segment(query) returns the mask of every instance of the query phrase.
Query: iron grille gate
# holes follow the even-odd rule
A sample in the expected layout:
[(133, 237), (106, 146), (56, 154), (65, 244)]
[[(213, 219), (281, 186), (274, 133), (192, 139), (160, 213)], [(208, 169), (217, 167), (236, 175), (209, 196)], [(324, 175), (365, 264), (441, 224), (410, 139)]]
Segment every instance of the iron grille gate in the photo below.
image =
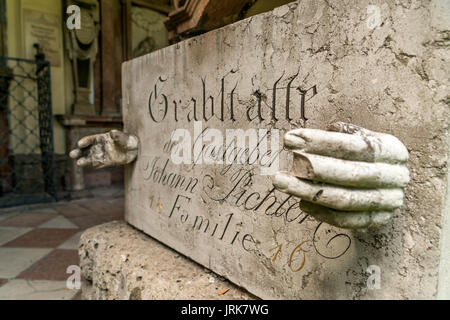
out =
[(53, 126), (50, 79), (50, 66), (48, 61), (38, 60), (30, 60), (6, 57), (0, 57), (0, 207), (4, 207), (25, 204), (57, 200), (56, 179), (56, 173), (53, 142)]

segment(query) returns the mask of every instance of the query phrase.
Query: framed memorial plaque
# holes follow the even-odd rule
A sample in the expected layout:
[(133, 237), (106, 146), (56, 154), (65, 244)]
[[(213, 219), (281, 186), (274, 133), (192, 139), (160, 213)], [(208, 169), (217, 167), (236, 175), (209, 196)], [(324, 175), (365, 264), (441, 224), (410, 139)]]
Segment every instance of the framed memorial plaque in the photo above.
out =
[(61, 23), (57, 15), (49, 13), (28, 9), (23, 9), (24, 40), (26, 57), (29, 59), (34, 59), (36, 52), (33, 46), (37, 42), (45, 55), (46, 60), (50, 61), (52, 67), (61, 67), (62, 53), (62, 46)]

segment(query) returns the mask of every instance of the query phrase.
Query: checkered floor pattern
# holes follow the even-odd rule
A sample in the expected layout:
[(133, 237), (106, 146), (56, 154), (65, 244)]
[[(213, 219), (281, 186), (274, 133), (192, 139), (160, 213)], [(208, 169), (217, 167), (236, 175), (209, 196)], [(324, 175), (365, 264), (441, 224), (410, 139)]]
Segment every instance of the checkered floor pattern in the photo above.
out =
[(124, 215), (123, 190), (115, 188), (95, 190), (93, 198), (53, 203), (44, 205), (0, 209), (0, 300), (11, 299), (80, 299), (80, 292), (76, 289), (68, 289), (66, 282), (70, 275), (67, 271), (68, 266), (79, 264), (78, 252), (77, 248), (79, 239), (84, 230), (93, 226), (115, 220), (122, 220)]

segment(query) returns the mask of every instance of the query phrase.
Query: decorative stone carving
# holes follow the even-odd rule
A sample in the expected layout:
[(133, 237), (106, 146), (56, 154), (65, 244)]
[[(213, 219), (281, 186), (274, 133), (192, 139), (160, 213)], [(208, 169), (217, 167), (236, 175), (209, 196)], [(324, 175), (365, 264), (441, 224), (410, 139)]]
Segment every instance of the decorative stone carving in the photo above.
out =
[(137, 137), (132, 135), (128, 135), (118, 130), (111, 130), (110, 132), (102, 134), (87, 136), (79, 140), (77, 144), (78, 148), (71, 151), (70, 153), (70, 157), (77, 160), (77, 165), (81, 167), (91, 166), (94, 168), (102, 168), (128, 164), (135, 160), (138, 150), (139, 141)]
[[(448, 194), (449, 110), (445, 104), (447, 54), (441, 50), (443, 26), (433, 24), (438, 7), (427, 5), (406, 11), (404, 7), (391, 3), (381, 6), (381, 25), (375, 30), (366, 6), (344, 4), (302, 0), (253, 17), (126, 62), (122, 66), (124, 131), (140, 138), (139, 154), (135, 161), (125, 166), (125, 219), (129, 224), (261, 298), (272, 299), (414, 299), (435, 298), (444, 292), (448, 280), (449, 208)], [(299, 208), (311, 203), (277, 190), (265, 174), (275, 175), (279, 170), (292, 171), (293, 152), (284, 149), (279, 135), (296, 128), (325, 128), (334, 121), (347, 121), (378, 132), (388, 132), (397, 137), (408, 147), (411, 182), (405, 190), (404, 203), (387, 226), (364, 232), (342, 229), (314, 219)], [(373, 159), (347, 160), (381, 164), (386, 154), (384, 141)], [(381, 286), (373, 290), (374, 268), (380, 270)], [(304, 149), (303, 157), (324, 156)], [(314, 177), (325, 172), (313, 163)], [(365, 155), (367, 150), (362, 148), (348, 154)], [(355, 212), (385, 211), (366, 207)], [(369, 190), (378, 188), (374, 180)], [(358, 134), (343, 134), (360, 138)]]
[(80, 7), (81, 25), (80, 29), (67, 30), (66, 37), (66, 46), (72, 66), (75, 100), (73, 107), (73, 114), (78, 115), (95, 115), (95, 109), (91, 100), (93, 75), (93, 67), (98, 49), (98, 34), (100, 29), (99, 24), (100, 20), (99, 11), (99, 5), (97, 0), (70, 0), (67, 5), (77, 5)]
[[(169, 39), (174, 40), (177, 36), (195, 32), (212, 30), (219, 27), (236, 20), (240, 11), (248, 4), (240, 0), (230, 0), (226, 1), (216, 0), (176, 0), (174, 3), (175, 10), (169, 13), (169, 15), (165, 22), (165, 24), (169, 32)], [(214, 19), (208, 18), (210, 17), (214, 17)]]
[[(291, 172), (279, 172), (274, 176), (273, 183), (278, 190), (302, 199), (301, 209), (318, 220), (342, 228), (356, 229), (382, 226), (389, 222), (395, 210), (403, 205), (404, 194), (402, 188), (409, 184), (409, 172), (405, 164), (408, 158), (408, 151), (401, 141), (392, 135), (374, 132), (351, 124), (339, 122), (331, 125), (328, 131), (303, 128), (289, 131), (285, 136), (284, 145), (294, 153), (294, 164)], [(89, 166), (100, 168), (131, 163), (137, 156), (139, 140), (136, 136), (126, 134), (117, 130), (113, 130), (108, 133), (84, 137), (78, 141), (78, 149), (70, 151), (70, 157), (77, 160), (77, 165), (82, 167)]]
[(409, 172), (405, 164), (408, 158), (408, 152), (405, 146), (394, 136), (387, 134), (374, 132), (351, 124), (339, 122), (330, 126), (328, 131), (302, 128), (290, 131), (285, 135), (285, 146), (294, 152), (294, 161), (292, 171), (288, 173), (280, 172), (275, 175), (273, 182), (274, 186), (279, 190), (302, 199), (300, 207), (305, 212), (319, 220), (338, 227), (354, 229), (374, 227), (386, 224), (393, 217), (393, 212), (403, 204), (404, 194), (402, 188), (409, 184)]

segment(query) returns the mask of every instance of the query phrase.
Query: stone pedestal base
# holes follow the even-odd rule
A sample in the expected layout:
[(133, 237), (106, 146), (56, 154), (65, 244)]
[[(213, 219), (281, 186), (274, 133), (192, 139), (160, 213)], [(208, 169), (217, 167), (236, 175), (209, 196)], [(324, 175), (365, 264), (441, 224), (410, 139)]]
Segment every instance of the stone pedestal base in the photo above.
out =
[(130, 226), (125, 221), (115, 221), (88, 229), (82, 234), (79, 246), (80, 264), (83, 281), (82, 288), (82, 299), (92, 299), (185, 299), (189, 300), (202, 299), (257, 299), (255, 297), (221, 277)]

